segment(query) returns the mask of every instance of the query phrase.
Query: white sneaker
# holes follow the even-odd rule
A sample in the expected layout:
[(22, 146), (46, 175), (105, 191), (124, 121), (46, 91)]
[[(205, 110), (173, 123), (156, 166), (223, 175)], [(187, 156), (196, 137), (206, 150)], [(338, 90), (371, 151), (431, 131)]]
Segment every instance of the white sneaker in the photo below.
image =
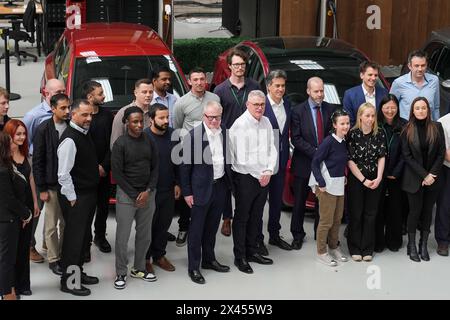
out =
[(367, 255), (362, 258), (364, 260), (362, 261), (368, 262), (372, 261), (373, 258), (372, 255)]
[(351, 256), (354, 261), (359, 262), (362, 260), (362, 256), (360, 255), (353, 255)]
[(126, 275), (117, 275), (115, 280), (114, 282), (114, 286), (115, 288), (121, 290), (119, 289), (124, 289), (126, 287), (126, 283), (127, 279)]
[(337, 261), (333, 259), (332, 258), (328, 253), (324, 253), (326, 254), (318, 254), (317, 257), (318, 262), (322, 263), (328, 266), (335, 267), (338, 265)]
[(148, 282), (152, 282), (157, 280), (157, 277), (153, 273), (145, 271), (141, 271), (134, 268), (133, 267), (130, 273), (130, 276), (134, 278), (138, 278)]
[(329, 251), (332, 257), (336, 260), (342, 262), (346, 262), (348, 261), (348, 257), (343, 254), (339, 248), (338, 246), (336, 249), (330, 249), (330, 251)]

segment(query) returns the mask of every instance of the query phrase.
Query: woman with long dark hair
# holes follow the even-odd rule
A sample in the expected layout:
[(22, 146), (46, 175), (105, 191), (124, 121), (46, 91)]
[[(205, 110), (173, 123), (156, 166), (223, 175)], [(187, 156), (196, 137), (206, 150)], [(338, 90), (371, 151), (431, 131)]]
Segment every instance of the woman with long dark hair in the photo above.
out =
[(19, 235), (19, 228), (29, 225), (32, 218), (32, 212), (17, 198), (17, 188), (15, 188), (15, 183), (19, 178), (15, 175), (11, 157), (10, 145), (11, 141), (10, 137), (5, 133), (0, 131), (0, 294), (4, 300), (16, 300), (15, 285), (15, 268)]
[(382, 188), (378, 212), (376, 220), (376, 237), (375, 252), (382, 252), (386, 246), (390, 251), (398, 251), (402, 244), (402, 227), (403, 197), (400, 183), (403, 172), (404, 163), (402, 155), (400, 135), (407, 122), (399, 116), (399, 102), (395, 95), (388, 93), (380, 102), (377, 115), (379, 130), (383, 131), (385, 136), (386, 150), (386, 155), (384, 175), (384, 181)]
[[(34, 180), (31, 171), (31, 167), (27, 158), (28, 154), (28, 147), (27, 130), (25, 124), (21, 121), (16, 119), (12, 119), (4, 126), (4, 132), (8, 134), (11, 138), (11, 155), (13, 164), (16, 169), (17, 181), (22, 183), (18, 187), (19, 191), (18, 195), (20, 200), (34, 213), (34, 217), (38, 216), (40, 212), (37, 200), (36, 190)], [(16, 292), (20, 295), (31, 295), (30, 284), (30, 268), (29, 251), (32, 229), (32, 223), (20, 229), (17, 253), (16, 268)]]
[[(445, 155), (445, 143), (444, 132), (441, 124), (431, 120), (431, 112), (429, 103), (427, 99), (423, 97), (418, 97), (412, 101), (409, 120), (401, 136), (402, 142), (402, 153), (405, 161), (405, 165), (402, 182), (402, 188), (407, 194), (410, 211), (409, 212), (407, 224), (408, 236), (408, 243), (407, 252), (411, 260), (418, 262), (422, 260), (429, 261), (430, 259), (427, 247), (427, 242), (430, 231), (432, 219), (432, 209), (437, 199), (442, 179), (441, 175), (441, 171)], [(420, 224), (420, 231), (419, 252), (418, 254), (415, 240), (416, 230)]]

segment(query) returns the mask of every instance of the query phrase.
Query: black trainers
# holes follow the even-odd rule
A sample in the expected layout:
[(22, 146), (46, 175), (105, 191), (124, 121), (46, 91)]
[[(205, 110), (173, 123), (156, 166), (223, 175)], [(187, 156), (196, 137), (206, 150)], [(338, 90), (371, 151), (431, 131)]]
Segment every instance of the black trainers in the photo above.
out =
[(167, 239), (169, 242), (173, 242), (176, 241), (176, 236), (169, 232), (167, 232)]
[(94, 240), (94, 244), (98, 247), (100, 251), (104, 253), (108, 253), (112, 250), (110, 245), (106, 238), (105, 237), (101, 237), (97, 238), (97, 236)]
[(118, 289), (120, 290), (125, 288), (126, 287), (126, 283), (127, 279), (126, 275), (117, 275), (114, 282), (114, 288)]
[(181, 247), (185, 245), (186, 245), (187, 235), (187, 231), (179, 231), (178, 236), (176, 240), (176, 246)]

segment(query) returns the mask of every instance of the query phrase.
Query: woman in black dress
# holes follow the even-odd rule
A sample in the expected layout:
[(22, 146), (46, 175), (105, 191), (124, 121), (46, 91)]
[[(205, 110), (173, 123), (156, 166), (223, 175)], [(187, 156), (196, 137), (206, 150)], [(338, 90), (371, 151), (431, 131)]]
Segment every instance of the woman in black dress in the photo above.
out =
[[(16, 119), (11, 119), (5, 126), (4, 130), (11, 138), (11, 154), (16, 173), (19, 178), (18, 180), (23, 184), (16, 187), (21, 189), (18, 194), (19, 198), (33, 213), (33, 217), (37, 217), (40, 212), (37, 200), (36, 190), (30, 164), (27, 158), (28, 152), (27, 130), (23, 122)], [(32, 228), (32, 223), (20, 229), (16, 265), (16, 293), (19, 295), (31, 295), (30, 284), (30, 275), (29, 252)]]
[(17, 197), (15, 185), (19, 178), (15, 175), (11, 158), (10, 144), (11, 138), (5, 133), (0, 131), (0, 294), (4, 300), (16, 300), (15, 285), (15, 270), (19, 233), (19, 228), (29, 225), (32, 218), (32, 213)]

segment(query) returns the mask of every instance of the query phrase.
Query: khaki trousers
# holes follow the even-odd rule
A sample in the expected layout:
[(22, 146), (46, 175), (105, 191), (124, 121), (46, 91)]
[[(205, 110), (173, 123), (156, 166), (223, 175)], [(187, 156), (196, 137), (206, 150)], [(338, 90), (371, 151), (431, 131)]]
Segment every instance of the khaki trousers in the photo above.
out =
[[(49, 263), (59, 261), (61, 257), (61, 253), (65, 223), (63, 217), (61, 208), (58, 199), (57, 190), (49, 190), (50, 201), (44, 203), (45, 216), (44, 223), (45, 237), (45, 241), (48, 249), (47, 256)], [(59, 234), (58, 231), (58, 221), (59, 223)]]
[(317, 250), (318, 254), (323, 254), (327, 253), (327, 242), (330, 249), (336, 249), (338, 245), (339, 235), (339, 229), (343, 213), (344, 205), (344, 196), (335, 196), (326, 192), (322, 192), (316, 187), (316, 195), (319, 201), (319, 212), (320, 218), (317, 230)]

